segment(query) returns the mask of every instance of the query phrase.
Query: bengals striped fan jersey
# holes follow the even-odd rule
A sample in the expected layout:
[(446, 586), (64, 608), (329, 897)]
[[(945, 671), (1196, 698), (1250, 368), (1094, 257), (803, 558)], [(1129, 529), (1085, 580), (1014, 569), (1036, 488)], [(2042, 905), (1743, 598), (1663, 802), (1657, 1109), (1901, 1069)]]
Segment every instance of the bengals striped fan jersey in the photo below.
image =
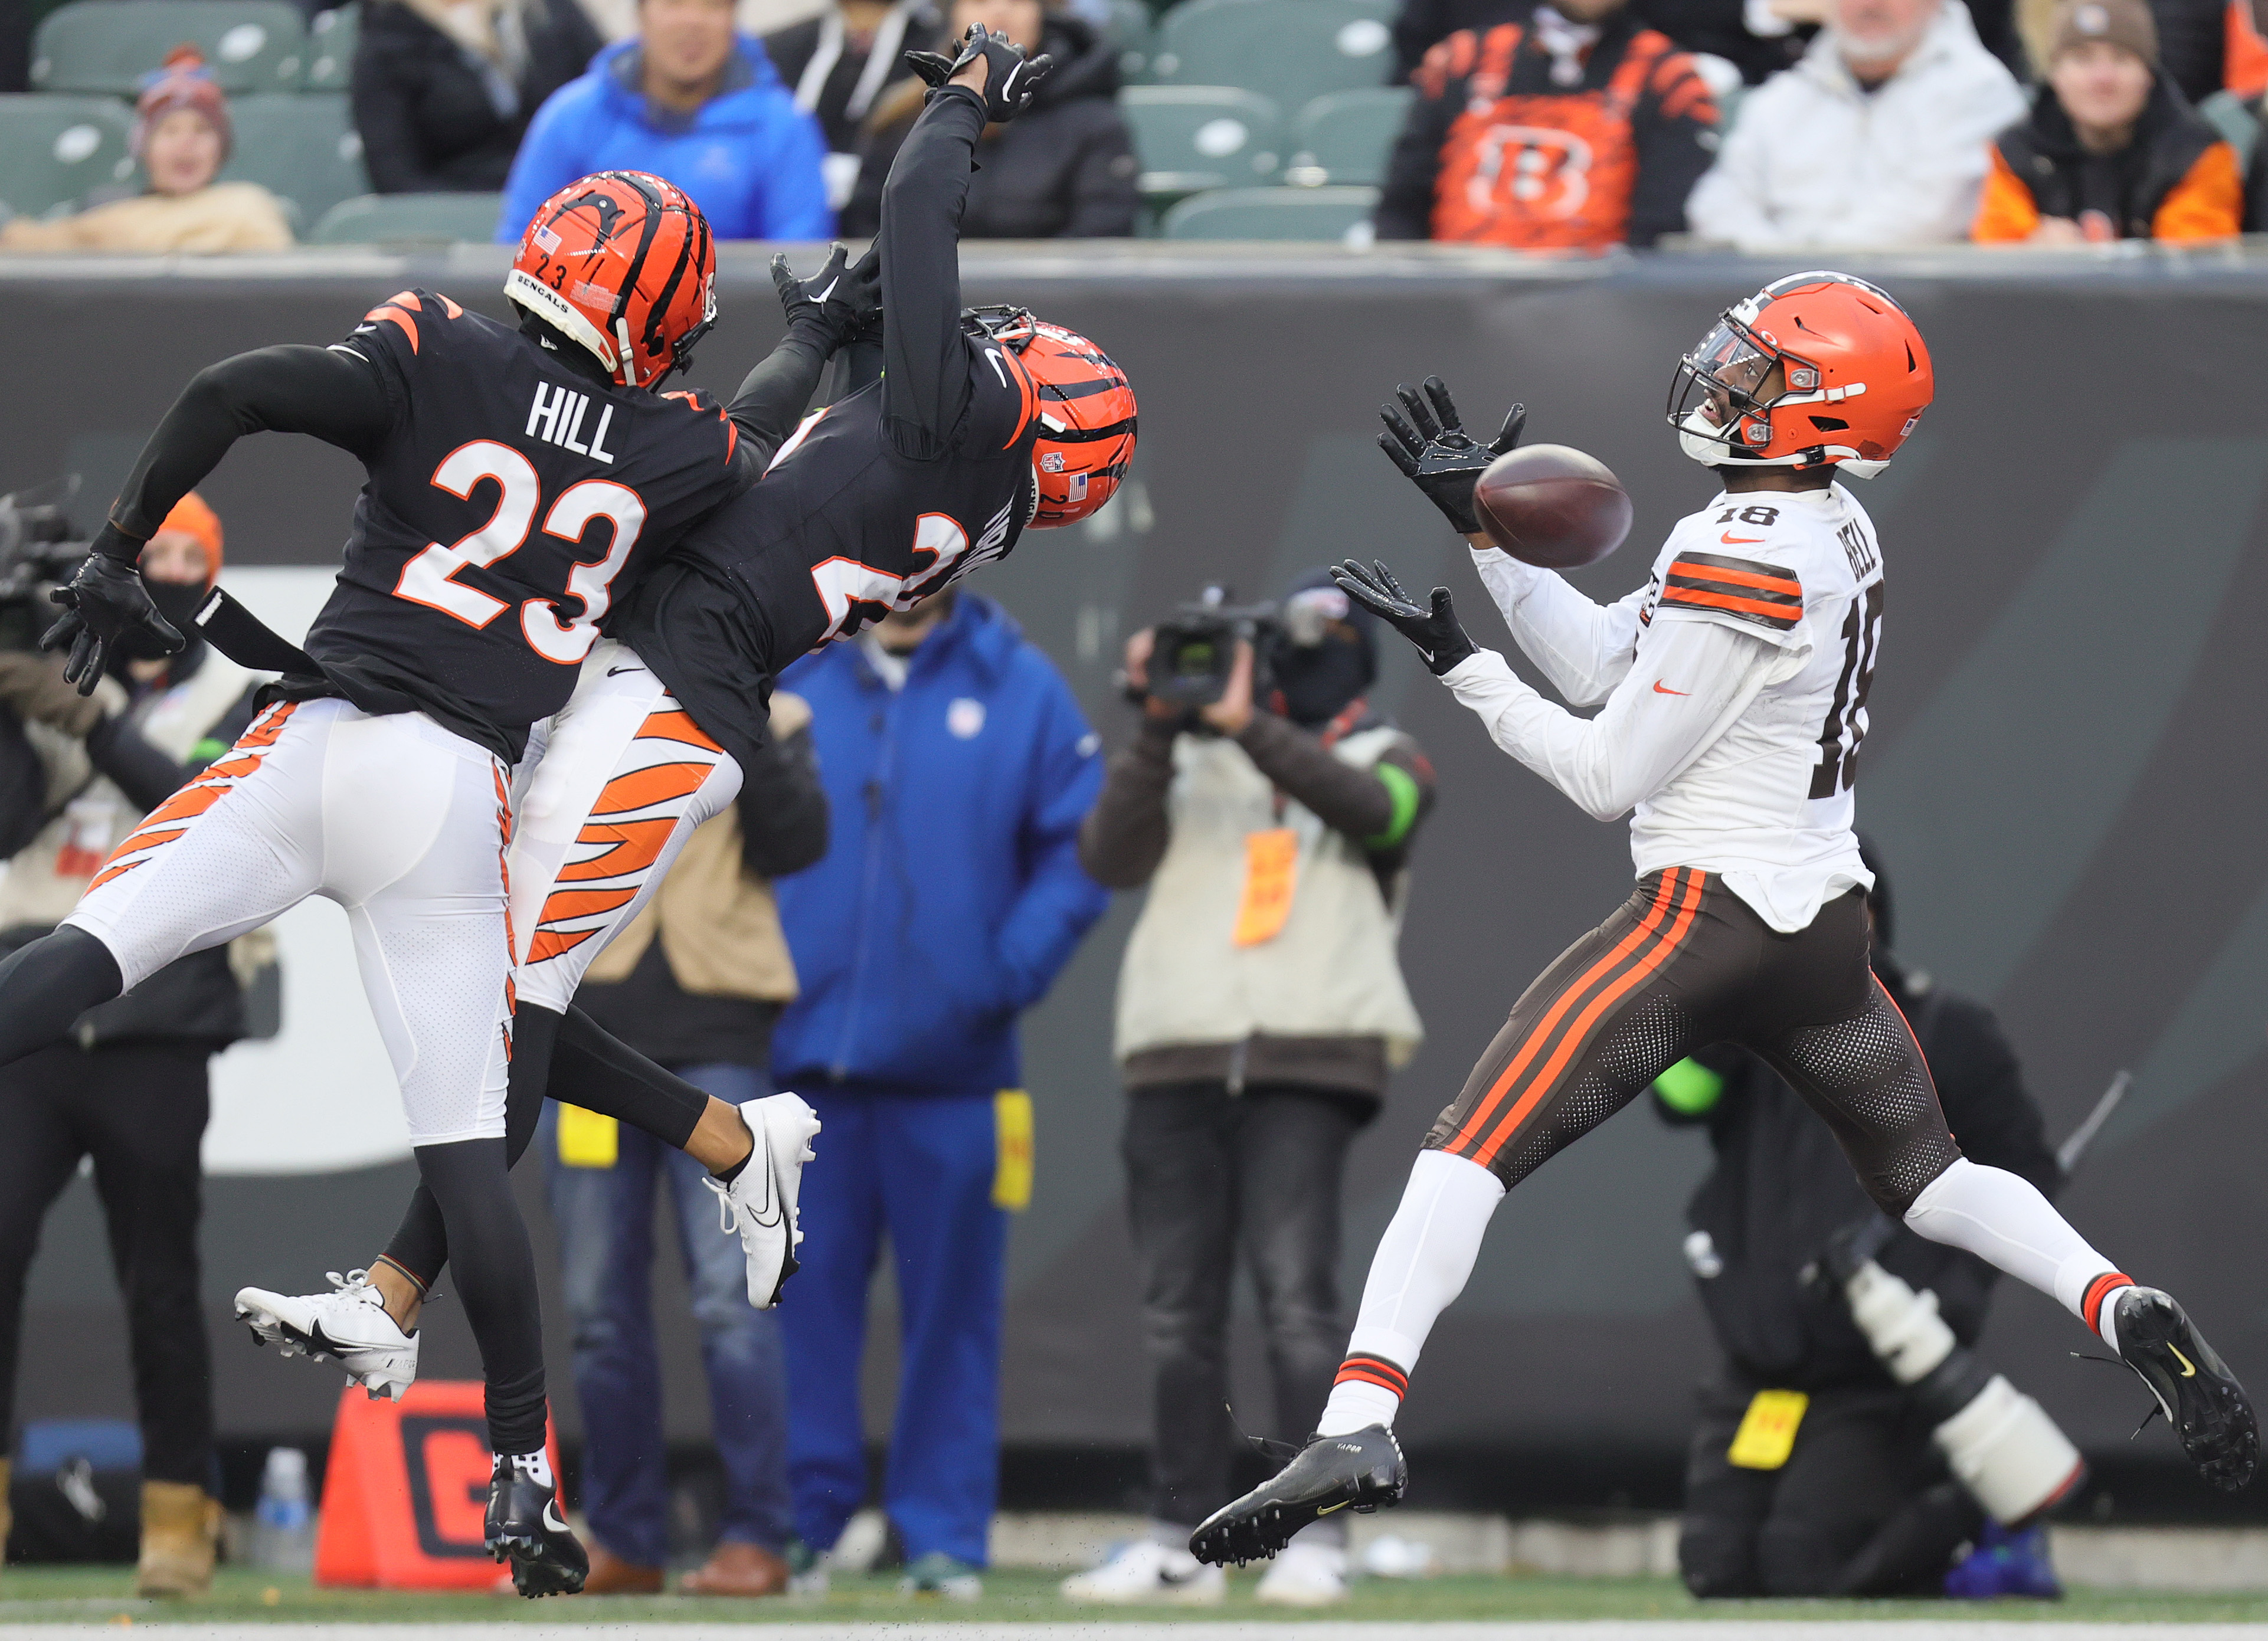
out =
[[(1814, 492), (1725, 494), (1673, 528), (1656, 561), (1638, 612), (1638, 672), (1645, 672), (1647, 633), (1675, 622), (1714, 622), (1771, 645), (1779, 652), (1759, 694), (1694, 761), (1635, 809), (1632, 824), (1634, 857), (1641, 872), (1670, 865), (1706, 865), (1723, 873), (1743, 899), (1810, 900), (1836, 881), (1868, 882), (1855, 846), (1853, 784), (1868, 721), (1867, 703), (1881, 639), (1884, 585), (1881, 556), (1871, 519), (1840, 483)], [(1756, 909), (1778, 926), (1773, 908)]]

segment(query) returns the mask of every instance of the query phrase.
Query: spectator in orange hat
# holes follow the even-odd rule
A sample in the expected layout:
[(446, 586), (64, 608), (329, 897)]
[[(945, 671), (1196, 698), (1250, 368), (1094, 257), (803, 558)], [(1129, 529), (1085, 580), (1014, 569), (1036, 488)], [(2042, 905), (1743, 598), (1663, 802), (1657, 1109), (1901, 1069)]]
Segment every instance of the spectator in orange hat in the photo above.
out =
[(2058, 14), (2045, 81), (2034, 93), (2031, 113), (1997, 138), (1972, 232), (1980, 243), (2075, 244), (2131, 239), (2193, 240), (2234, 237), (2239, 231), (2244, 184), (2233, 147), (2188, 104), (2160, 67), (2154, 18), (2144, 0), (2069, 0)]
[(129, 145), (148, 179), (145, 192), (52, 221), (17, 217), (0, 226), (0, 249), (11, 251), (84, 251), (149, 254), (245, 252), (288, 248), (294, 241), (282, 207), (273, 195), (255, 183), (215, 181), (229, 155), (233, 134), (225, 98), (193, 46), (176, 47), (140, 96)]
[[(200, 1147), (209, 1110), (209, 1059), (248, 1032), (240, 976), (272, 960), (272, 938), (260, 931), (178, 960), (78, 1019), (70, 1041), (0, 1066), (0, 1430), (13, 1429), (26, 1282), (45, 1214), (85, 1163), (91, 1165), (126, 1313), (143, 1447), (139, 1595), (183, 1597), (210, 1588), (222, 1510), (209, 1490), (216, 1473), (210, 1351), (199, 1295)], [(70, 911), (96, 874), (152, 810), (225, 753), (250, 723), (259, 680), (203, 644), (190, 617), (220, 571), (223, 530), (212, 510), (192, 492), (170, 513), (144, 548), (139, 563), (152, 601), (188, 642), (170, 658), (128, 642), (87, 697), (64, 681), (59, 656), (0, 651), (0, 733), (31, 778), (0, 783), (0, 956), (44, 935)], [(7, 1461), (0, 1458), (0, 1536), (6, 1532)]]

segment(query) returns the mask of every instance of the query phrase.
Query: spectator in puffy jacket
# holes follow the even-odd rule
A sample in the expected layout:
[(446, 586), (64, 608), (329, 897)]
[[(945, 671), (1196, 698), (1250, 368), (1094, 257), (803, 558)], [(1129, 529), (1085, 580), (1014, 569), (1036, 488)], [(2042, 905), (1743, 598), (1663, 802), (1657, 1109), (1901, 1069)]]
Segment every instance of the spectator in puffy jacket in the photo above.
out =
[(501, 190), (534, 112), (555, 92), (583, 73), (602, 44), (598, 30), (574, 0), (366, 0), (353, 70), (352, 108), (372, 184), (378, 193)]
[(1686, 196), (1709, 163), (1718, 118), (1715, 104), (1690, 60), (1658, 31), (1644, 26), (1624, 0), (1560, 0), (1482, 33), (1461, 31), (1432, 48), (1414, 77), (1418, 94), (1392, 154), (1374, 220), (1378, 238), (1489, 244), (1520, 249), (1600, 250), (1619, 244), (1650, 247), (1660, 234), (1683, 227)]
[(2036, 91), (2031, 115), (1999, 136), (1972, 233), (1980, 242), (2059, 244), (2110, 241), (2124, 238), (2180, 240), (2228, 238), (2239, 232), (2244, 187), (2232, 146), (2189, 107), (2159, 68), (2154, 24), (2144, 0), (2068, 0), (2060, 14), (2046, 83)]
[(718, 239), (824, 239), (834, 231), (821, 165), (825, 149), (815, 121), (797, 108), (756, 38), (736, 35), (732, 0), (639, 0), (640, 34), (604, 49), (586, 72), (556, 92), (536, 114), (511, 170), (496, 236), (500, 243), (516, 243), (544, 199), (582, 175), (607, 169), (642, 170), (671, 180), (702, 207)]
[(881, 94), (911, 75), (904, 53), (932, 47), (942, 24), (928, 0), (838, 0), (827, 11), (764, 37), (765, 48), (784, 81), (792, 86), (798, 107), (817, 118), (828, 146), (826, 166), (829, 204), (839, 212), (848, 202), (859, 173), (865, 123)]
[[(800, 1191), (801, 1269), (779, 1314), (788, 1356), (790, 1475), (800, 1542), (823, 1556), (866, 1496), (868, 1472), (859, 1385), (870, 1283), (885, 1235), (895, 1265), (901, 1323), (899, 1397), (881, 1501), (904, 1545), (911, 1588), (950, 1596), (977, 1593), (998, 1478), (998, 1402), (1008, 1214), (1029, 1196), (1030, 1101), (1021, 1092), (1017, 1016), (1042, 997), (1109, 898), (1078, 863), (1078, 831), (1102, 780), (1096, 740), (1056, 667), (989, 599), (949, 591), (788, 669), (782, 684), (806, 699), (832, 818), (831, 846), (820, 865), (779, 881), (778, 909), (802, 990), (775, 1029), (772, 1063), (778, 1085), (804, 1095), (822, 1120), (825, 1164), (806, 1169)], [(806, 1590), (825, 1578), (824, 1564), (804, 1568)]]
[(76, 214), (45, 221), (19, 216), (0, 226), (0, 250), (114, 252), (146, 254), (247, 252), (288, 248), (294, 240), (282, 205), (268, 190), (254, 182), (216, 182), (233, 143), (227, 99), (193, 46), (173, 50), (140, 94), (129, 143), (147, 178), (145, 192), (132, 197), (110, 199)]
[(1754, 252), (1819, 248), (1887, 248), (1946, 243), (1965, 239), (1975, 215), (1993, 137), (2025, 114), (2024, 98), (2007, 69), (1984, 48), (1961, 0), (1835, 0), (1834, 16), (1798, 63), (1745, 98), (1714, 165), (1693, 193), (1687, 212), (1696, 236)]
[[(990, 126), (976, 151), (980, 168), (971, 180), (961, 228), (962, 239), (1124, 238), (1137, 230), (1138, 166), (1129, 131), (1115, 101), (1119, 82), (1116, 49), (1076, 17), (1047, 10), (1039, 0), (957, 0), (951, 14), (949, 31), (957, 39), (973, 23), (1003, 33), (1029, 54), (1043, 50), (1054, 56), (1055, 69), (1041, 83), (1031, 106), (1011, 124)], [(924, 85), (909, 80), (886, 97), (871, 119), (872, 135), (855, 191), (842, 217), (845, 235), (871, 236), (879, 225), (881, 193), (893, 158), (923, 104)]]

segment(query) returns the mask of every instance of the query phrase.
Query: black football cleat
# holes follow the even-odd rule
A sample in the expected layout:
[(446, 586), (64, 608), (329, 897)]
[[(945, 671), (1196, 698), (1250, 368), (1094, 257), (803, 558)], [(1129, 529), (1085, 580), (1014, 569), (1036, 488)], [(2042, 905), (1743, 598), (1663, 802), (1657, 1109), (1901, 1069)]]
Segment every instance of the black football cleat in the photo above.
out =
[(1243, 1564), (1274, 1556), (1297, 1532), (1316, 1520), (1347, 1507), (1365, 1514), (1399, 1502), (1407, 1487), (1407, 1468), (1395, 1436), (1381, 1424), (1342, 1436), (1314, 1438), (1277, 1476), (1213, 1514), (1191, 1534), (1189, 1549), (1198, 1561), (1212, 1564)]
[(588, 1554), (571, 1533), (558, 1507), (556, 1484), (547, 1485), (504, 1454), (495, 1458), (485, 1521), (485, 1544), (495, 1560), (509, 1561), (514, 1588), (526, 1599), (581, 1593), (589, 1571)]
[(2209, 1484), (2230, 1492), (2244, 1487), (2253, 1476), (2258, 1456), (2258, 1435), (2255, 1412), (2242, 1385), (2172, 1298), (2158, 1289), (2136, 1286), (2122, 1290), (2114, 1297), (2117, 1354), (2150, 1387), (2191, 1461)]

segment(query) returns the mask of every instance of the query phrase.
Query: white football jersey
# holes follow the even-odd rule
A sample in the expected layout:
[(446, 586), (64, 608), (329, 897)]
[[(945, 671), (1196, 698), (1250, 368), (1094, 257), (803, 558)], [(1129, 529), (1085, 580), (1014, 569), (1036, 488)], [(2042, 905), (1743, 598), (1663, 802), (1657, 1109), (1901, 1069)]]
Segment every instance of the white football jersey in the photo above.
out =
[(1838, 483), (1816, 491), (1727, 494), (1675, 526), (1655, 562), (1641, 609), (1633, 670), (1643, 674), (1656, 629), (1676, 622), (1715, 622), (1771, 643), (1781, 651), (1759, 692), (1728, 726), (1662, 789), (1637, 803), (1632, 821), (1633, 860), (1641, 873), (1683, 865), (1721, 872), (1729, 887), (1777, 929), (1806, 927), (1822, 902), (1852, 886), (1872, 885), (1855, 842), (1852, 789), (1881, 629), (1884, 573), (1874, 526), (1861, 505)]
[(1573, 706), (1606, 705), (1587, 722), (1545, 701), (1486, 649), (1445, 673), (1444, 681), (1488, 724), (1495, 741), (1602, 820), (1631, 812), (1634, 865), (1640, 875), (1680, 865), (1713, 871), (1774, 929), (1803, 929), (1828, 898), (1872, 882), (1857, 850), (1852, 790), (1881, 626), (1883, 569), (1871, 520), (1839, 483), (1820, 491), (1724, 494), (1671, 531), (1646, 586), (1609, 607), (1594, 604), (1560, 578), (1489, 550), (1473, 560), (1522, 649)]

